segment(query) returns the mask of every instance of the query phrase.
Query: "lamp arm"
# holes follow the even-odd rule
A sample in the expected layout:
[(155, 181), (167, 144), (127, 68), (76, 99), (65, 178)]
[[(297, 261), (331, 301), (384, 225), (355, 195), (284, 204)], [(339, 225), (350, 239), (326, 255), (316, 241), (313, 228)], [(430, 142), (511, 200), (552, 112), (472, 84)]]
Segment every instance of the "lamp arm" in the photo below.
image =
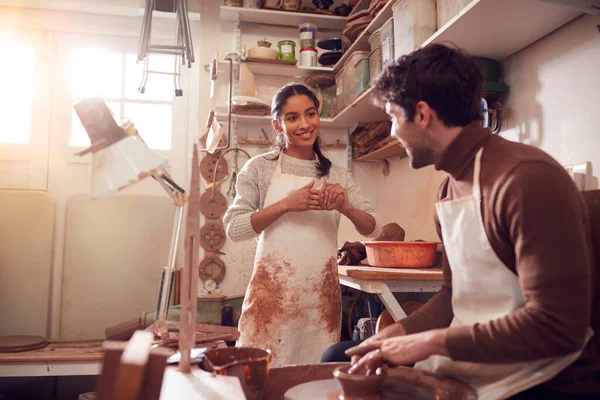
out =
[(157, 319), (162, 320), (167, 320), (169, 303), (171, 295), (175, 268), (176, 255), (181, 231), (181, 227), (183, 219), (183, 212), (185, 204), (187, 201), (187, 195), (183, 189), (173, 181), (166, 172), (156, 173), (156, 172), (151, 175), (163, 188), (175, 203), (176, 207), (174, 221), (167, 265), (163, 270), (163, 274), (160, 289), (157, 307)]

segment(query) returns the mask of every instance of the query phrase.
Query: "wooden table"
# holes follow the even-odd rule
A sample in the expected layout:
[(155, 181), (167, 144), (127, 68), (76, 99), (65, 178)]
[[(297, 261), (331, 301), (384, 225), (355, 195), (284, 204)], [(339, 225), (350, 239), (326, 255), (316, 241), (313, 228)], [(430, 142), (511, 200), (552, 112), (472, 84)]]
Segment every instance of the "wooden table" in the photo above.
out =
[(441, 268), (412, 269), (396, 268), (380, 268), (363, 265), (359, 266), (350, 266), (338, 265), (338, 272), (340, 283), (346, 286), (369, 293), (377, 295), (381, 300), (396, 322), (397, 321), (406, 317), (406, 314), (394, 296), (393, 292), (437, 292), (441, 287), (443, 276)]
[(42, 349), (16, 353), (0, 353), (0, 377), (52, 376), (95, 375), (99, 375), (104, 354), (101, 348), (103, 340), (51, 340), (49, 344)]

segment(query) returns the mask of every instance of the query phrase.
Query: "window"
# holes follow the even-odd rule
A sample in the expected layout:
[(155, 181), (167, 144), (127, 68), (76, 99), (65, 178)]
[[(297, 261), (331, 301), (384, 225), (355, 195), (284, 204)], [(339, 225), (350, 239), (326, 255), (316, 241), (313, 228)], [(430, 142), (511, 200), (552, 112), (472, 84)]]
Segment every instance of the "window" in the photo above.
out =
[(35, 60), (33, 47), (17, 43), (0, 37), (0, 52), (2, 59), (0, 66), (0, 143), (19, 144), (29, 144), (31, 135), (31, 117), (34, 87), (34, 76)]
[[(137, 55), (89, 47), (74, 49), (71, 57), (70, 66), (71, 70), (70, 89), (74, 104), (86, 98), (97, 95), (102, 96), (113, 113), (116, 121), (121, 124), (127, 120), (131, 121), (149, 147), (159, 150), (172, 150), (172, 113), (174, 88), (172, 75), (150, 74), (144, 95), (137, 91), (142, 77), (143, 63), (136, 63)], [(90, 144), (89, 139), (74, 110), (72, 110), (72, 126), (69, 144), (75, 147), (86, 147)], [(172, 72), (174, 67), (174, 57), (170, 56), (151, 55), (149, 70), (165, 72)]]

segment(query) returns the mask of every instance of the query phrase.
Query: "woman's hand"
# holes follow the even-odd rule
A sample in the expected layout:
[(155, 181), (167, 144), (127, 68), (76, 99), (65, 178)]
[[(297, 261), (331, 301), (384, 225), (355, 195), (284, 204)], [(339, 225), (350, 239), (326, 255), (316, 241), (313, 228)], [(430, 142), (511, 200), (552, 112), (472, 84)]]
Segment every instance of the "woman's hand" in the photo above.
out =
[(311, 182), (283, 200), (287, 211), (297, 211), (318, 210), (322, 210), (319, 201), (320, 195), (320, 191), (313, 188), (315, 184), (314, 179)]
[(329, 184), (325, 178), (324, 183), (322, 188), (320, 192), (320, 199), (319, 201), (322, 209), (330, 211), (333, 210), (337, 210), (341, 212), (343, 208), (349, 207), (348, 194), (345, 188), (340, 185), (336, 184)]

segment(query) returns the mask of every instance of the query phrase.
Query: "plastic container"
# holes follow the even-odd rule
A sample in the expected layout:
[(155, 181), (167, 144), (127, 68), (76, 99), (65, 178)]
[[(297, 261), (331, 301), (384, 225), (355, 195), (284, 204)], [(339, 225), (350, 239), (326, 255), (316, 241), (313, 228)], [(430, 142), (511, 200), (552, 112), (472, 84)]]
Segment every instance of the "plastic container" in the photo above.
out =
[(381, 48), (376, 48), (370, 53), (369, 58), (369, 65), (370, 83), (372, 83), (379, 75), (382, 71), (382, 67)]
[(346, 94), (344, 85), (345, 71), (345, 66), (336, 74), (336, 88), (337, 110), (339, 111), (343, 110), (346, 106)]
[(459, 14), (461, 10), (469, 4), (472, 0), (436, 0), (437, 16), (437, 27), (441, 28), (455, 16)]
[(296, 45), (295, 41), (289, 40), (285, 40), (278, 42), (279, 56), (279, 60), (295, 61), (295, 49)]
[(302, 48), (300, 51), (300, 63), (298, 63), (302, 66), (308, 67), (313, 66), (317, 66), (317, 57), (318, 51), (314, 48)]
[(380, 48), (381, 44), (380, 36), (381, 32), (381, 29), (379, 29), (374, 32), (371, 35), (368, 40), (369, 42), (371, 51), (375, 50), (376, 48)]
[(346, 102), (349, 104), (357, 98), (361, 94), (369, 88), (370, 78), (369, 58), (370, 52), (362, 51), (356, 51), (350, 56), (346, 65), (347, 73), (345, 79), (348, 79), (348, 88), (346, 96)]
[(395, 57), (395, 46), (394, 23), (393, 18), (390, 18), (380, 29), (380, 39), (381, 57), (382, 63), (381, 67), (383, 68), (394, 61)]
[(361, 59), (355, 64), (354, 69), (355, 70), (354, 74), (355, 78), (353, 87), (351, 90), (353, 100), (357, 98), (369, 88), (370, 84), (370, 67), (369, 60), (368, 56)]
[[(436, 5), (435, 0), (403, 0), (394, 4), (392, 8), (394, 24), (394, 53), (397, 58), (412, 51), (420, 46), (432, 35), (436, 32), (437, 26)], [(385, 56), (382, 49), (382, 57), (386, 57)]]
[(313, 24), (309, 23), (304, 23), (299, 25), (300, 39), (300, 48), (316, 48), (316, 38), (317, 26)]

